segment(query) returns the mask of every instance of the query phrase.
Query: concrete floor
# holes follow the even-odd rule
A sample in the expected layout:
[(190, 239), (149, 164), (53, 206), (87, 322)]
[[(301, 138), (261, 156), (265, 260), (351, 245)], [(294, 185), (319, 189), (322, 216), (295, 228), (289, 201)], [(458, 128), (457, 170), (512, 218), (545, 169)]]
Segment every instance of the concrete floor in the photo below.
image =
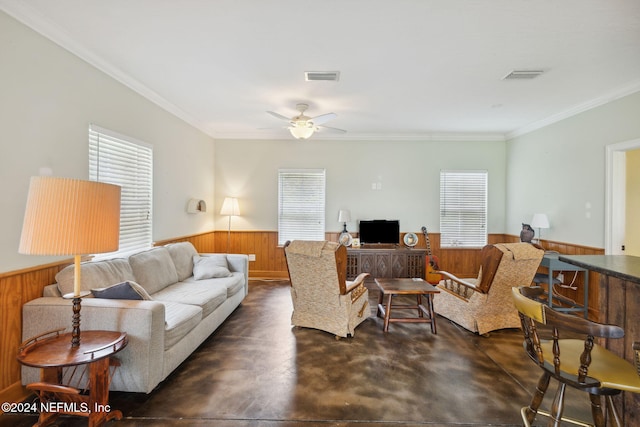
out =
[[(249, 296), (219, 329), (166, 380), (149, 395), (117, 392), (111, 392), (111, 405), (123, 411), (123, 420), (110, 422), (108, 426), (227, 426), (231, 427), (354, 426), (362, 427), (401, 426), (521, 426), (520, 408), (528, 404), (540, 373), (539, 368), (524, 355), (520, 330), (495, 331), (488, 338), (474, 335), (441, 317), (437, 318), (438, 334), (434, 335), (427, 324), (391, 324), (389, 333), (382, 333), (382, 319), (374, 317), (378, 291), (369, 283), (372, 317), (356, 328), (355, 337), (337, 340), (330, 334), (317, 330), (292, 328), (289, 321), (292, 309), (288, 283), (280, 281), (251, 281)], [(588, 396), (567, 389), (565, 414), (585, 420), (590, 420)], [(0, 416), (0, 426), (31, 426), (37, 421), (34, 415), (6, 415)], [(75, 417), (61, 417), (56, 426), (73, 427), (86, 425), (86, 420)], [(552, 382), (544, 406), (548, 407), (556, 386)], [(546, 425), (546, 419), (539, 417), (535, 425)]]

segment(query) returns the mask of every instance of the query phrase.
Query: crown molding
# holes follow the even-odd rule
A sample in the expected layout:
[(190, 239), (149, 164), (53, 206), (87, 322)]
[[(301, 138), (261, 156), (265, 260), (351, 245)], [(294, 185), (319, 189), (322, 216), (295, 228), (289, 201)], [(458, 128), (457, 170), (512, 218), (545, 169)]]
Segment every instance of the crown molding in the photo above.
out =
[[(432, 141), (443, 142), (452, 141), (463, 142), (467, 141), (478, 142), (502, 142), (506, 141), (504, 134), (494, 133), (426, 133), (404, 134), (377, 134), (353, 133), (334, 135), (323, 135), (316, 133), (306, 141), (320, 140), (341, 141), (364, 141), (371, 142), (375, 141), (386, 142), (395, 141), (418, 142)], [(302, 142), (284, 133), (275, 136), (272, 132), (254, 132), (250, 133), (216, 132), (213, 139), (220, 140), (288, 140)]]
[(507, 141), (517, 137), (537, 130), (587, 111), (640, 91), (640, 80), (639, 80), (603, 95), (599, 97), (577, 105), (562, 112), (553, 115), (546, 118), (521, 127), (504, 135)]
[(68, 51), (142, 96), (151, 102), (206, 134), (213, 137), (213, 130), (148, 87), (113, 65), (104, 60), (99, 56), (93, 53), (83, 45), (72, 38), (62, 29), (23, 1), (17, 2), (0, 0), (0, 9), (12, 17), (59, 46)]
[[(189, 114), (128, 74), (104, 60), (68, 35), (65, 31), (23, 1), (0, 0), (0, 9), (12, 17), (43, 36), (96, 68), (181, 120), (215, 139), (254, 139), (258, 140), (273, 139), (289, 139), (284, 136), (275, 136), (271, 133), (246, 133), (216, 132), (213, 128)], [(467, 133), (381, 134), (352, 134), (327, 136), (316, 133), (311, 139), (323, 140), (406, 141), (507, 141), (550, 125), (589, 110), (640, 91), (640, 80), (626, 86), (538, 121), (526, 125), (506, 133)]]

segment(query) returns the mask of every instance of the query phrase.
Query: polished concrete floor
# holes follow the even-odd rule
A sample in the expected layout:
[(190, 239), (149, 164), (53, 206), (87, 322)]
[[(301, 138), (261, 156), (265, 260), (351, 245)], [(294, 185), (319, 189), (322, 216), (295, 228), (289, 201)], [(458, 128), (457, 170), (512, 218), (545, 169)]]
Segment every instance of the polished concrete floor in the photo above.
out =
[[(382, 332), (382, 320), (374, 316), (378, 293), (374, 285), (369, 285), (372, 316), (356, 329), (355, 337), (337, 340), (330, 334), (317, 330), (292, 328), (289, 321), (292, 309), (288, 283), (281, 281), (251, 281), (249, 296), (219, 329), (166, 380), (148, 395), (116, 392), (111, 393), (111, 405), (123, 411), (123, 420), (110, 422), (108, 426), (221, 426), (238, 427), (347, 426), (370, 427), (393, 426), (521, 426), (520, 408), (529, 402), (539, 376), (539, 369), (523, 354), (521, 333), (517, 330), (496, 331), (485, 337), (474, 335), (441, 317), (437, 318), (437, 334), (432, 334), (427, 324), (391, 324), (388, 334)], [(589, 420), (590, 414), (587, 396), (567, 390), (567, 415)], [(37, 420), (34, 415), (6, 415), (0, 416), (0, 426), (31, 426)], [(61, 417), (56, 424), (61, 427), (86, 426), (86, 420), (75, 417)], [(546, 425), (544, 417), (534, 425)], [(556, 388), (552, 383), (549, 394)]]

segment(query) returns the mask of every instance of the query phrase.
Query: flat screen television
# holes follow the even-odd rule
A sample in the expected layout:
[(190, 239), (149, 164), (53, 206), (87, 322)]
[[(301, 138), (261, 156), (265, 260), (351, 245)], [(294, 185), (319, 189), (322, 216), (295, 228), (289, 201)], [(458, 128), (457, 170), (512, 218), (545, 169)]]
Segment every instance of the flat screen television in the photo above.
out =
[(359, 236), (361, 244), (376, 244), (380, 243), (385, 244), (398, 244), (400, 237), (400, 229), (398, 220), (361, 220), (359, 223)]

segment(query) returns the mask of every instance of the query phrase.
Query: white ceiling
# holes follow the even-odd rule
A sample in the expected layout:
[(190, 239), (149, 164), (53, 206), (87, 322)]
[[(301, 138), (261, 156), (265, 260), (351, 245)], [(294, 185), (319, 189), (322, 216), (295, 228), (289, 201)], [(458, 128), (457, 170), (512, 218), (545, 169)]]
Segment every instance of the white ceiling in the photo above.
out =
[[(291, 138), (281, 122), (265, 112), (269, 110), (293, 117), (296, 102), (309, 103), (308, 116), (334, 112), (339, 116), (326, 125), (347, 130), (344, 135), (322, 130), (313, 138), (401, 140), (405, 139), (510, 138), (611, 100), (640, 90), (640, 0), (631, 0), (143, 0), (0, 0), (3, 10), (215, 138)], [(304, 71), (341, 71), (339, 82), (305, 82)], [(546, 73), (532, 80), (504, 81), (503, 77), (514, 69), (542, 69)]]

